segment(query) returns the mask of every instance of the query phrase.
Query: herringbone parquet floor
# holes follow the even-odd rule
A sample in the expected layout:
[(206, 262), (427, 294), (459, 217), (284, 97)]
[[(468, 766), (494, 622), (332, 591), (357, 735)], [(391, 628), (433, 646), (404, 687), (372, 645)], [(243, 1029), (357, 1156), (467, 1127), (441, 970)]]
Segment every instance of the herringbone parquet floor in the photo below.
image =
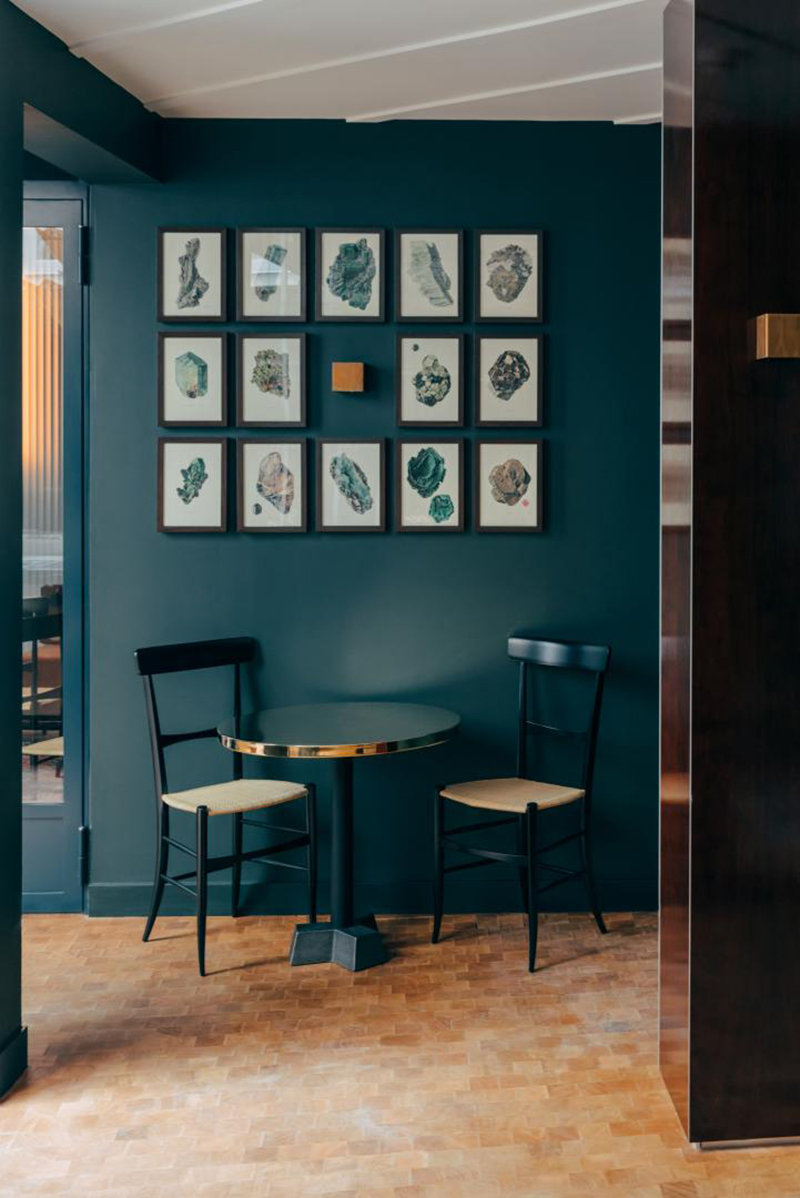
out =
[(24, 1195), (303, 1198), (321, 1194), (346, 1198), (557, 1198), (614, 1194), (620, 1198), (754, 1198), (800, 1194), (800, 1147), (699, 1153), (686, 1144), (658, 1074), (656, 1059), (656, 936), (654, 916), (610, 917), (611, 934), (601, 939), (586, 916), (547, 917), (542, 923), (540, 972), (527, 975), (522, 916), (451, 917), (442, 944), (430, 946), (428, 920), (401, 916), (381, 920), (395, 955), (387, 965), (356, 976), (329, 965), (290, 970), (286, 962), (292, 919), (211, 920), (208, 979), (196, 975), (192, 921), (163, 918), (150, 945), (140, 943), (141, 920), (89, 920), (76, 916), (29, 916), (25, 922), (25, 1010), (31, 1038), (31, 1067), (26, 1078), (0, 1107), (0, 1194), (13, 1198)]

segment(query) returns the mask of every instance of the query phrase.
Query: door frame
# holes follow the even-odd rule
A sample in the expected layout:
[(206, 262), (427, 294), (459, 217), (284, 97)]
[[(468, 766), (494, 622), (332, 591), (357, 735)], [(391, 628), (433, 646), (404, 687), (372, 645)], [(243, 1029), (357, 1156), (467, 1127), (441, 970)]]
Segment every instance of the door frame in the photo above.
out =
[(50, 891), (22, 890), (22, 913), (79, 912), (84, 910), (87, 841), (85, 823), (88, 752), (88, 681), (87, 656), (88, 639), (86, 530), (88, 487), (87, 351), (88, 309), (85, 231), (89, 220), (89, 188), (76, 182), (25, 182), (23, 190), (23, 225), (60, 226), (65, 228), (64, 313), (71, 312), (69, 325), (65, 320), (63, 427), (64, 456), (71, 466), (63, 470), (64, 537), (62, 643), (62, 704), (65, 745), (64, 772), (64, 805), (23, 805), (23, 823), (60, 817), (63, 823), (63, 890)]

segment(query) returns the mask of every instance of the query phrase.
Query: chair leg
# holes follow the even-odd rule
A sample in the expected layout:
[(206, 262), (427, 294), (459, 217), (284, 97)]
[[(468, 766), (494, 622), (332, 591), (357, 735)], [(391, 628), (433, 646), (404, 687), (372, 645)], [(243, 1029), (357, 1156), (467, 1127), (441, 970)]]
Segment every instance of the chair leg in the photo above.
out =
[(231, 914), (234, 918), (238, 917), (240, 898), (242, 868), (241, 857), (243, 849), (243, 818), (242, 813), (235, 813), (233, 828), (233, 854), (237, 859), (232, 868)]
[(200, 976), (205, 976), (205, 950), (207, 906), (207, 873), (208, 851), (208, 808), (200, 805), (197, 809), (197, 857), (196, 890), (197, 942), (199, 970)]
[(307, 850), (307, 859), (309, 902), (309, 923), (315, 923), (317, 918), (317, 832), (316, 809), (316, 786), (308, 783), (306, 801), (306, 828), (309, 839)]
[[(528, 911), (528, 871), (525, 865), (518, 866), (518, 873), (522, 906), (523, 913)], [(526, 817), (522, 815), (518, 818), (517, 839), (517, 851), (520, 856), (524, 856), (527, 861), (526, 832)]]
[(536, 859), (537, 837), (537, 823), (538, 807), (534, 802), (527, 806), (526, 822), (528, 869), (528, 895), (527, 899), (529, 954), (528, 966), (529, 972), (534, 972), (535, 968), (538, 934), (538, 904)]
[(584, 825), (579, 843), (582, 864), (590, 907), (599, 931), (604, 935), (608, 932), (599, 905), (593, 876), (592, 863), (591, 843), (588, 828)]
[(162, 876), (168, 872), (169, 845), (164, 839), (169, 833), (169, 809), (164, 803), (160, 803), (160, 808), (157, 820), (157, 838), (155, 872), (150, 908), (142, 938), (144, 942), (148, 941), (158, 914), (164, 891), (165, 884)]
[(444, 859), (444, 848), (442, 843), (444, 832), (444, 805), (445, 801), (441, 791), (437, 788), (435, 797), (434, 818), (434, 879), (433, 902), (433, 925), (431, 942), (435, 944), (439, 939), (443, 909)]

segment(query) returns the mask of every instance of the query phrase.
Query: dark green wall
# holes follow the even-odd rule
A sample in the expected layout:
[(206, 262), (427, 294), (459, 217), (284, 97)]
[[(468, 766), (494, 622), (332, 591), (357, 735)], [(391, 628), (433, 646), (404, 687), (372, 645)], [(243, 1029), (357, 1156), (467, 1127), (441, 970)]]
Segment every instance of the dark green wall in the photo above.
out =
[[(140, 644), (251, 632), (264, 648), (253, 702), (288, 703), (349, 697), (409, 699), (452, 707), (463, 714), (462, 740), (450, 748), (357, 764), (357, 872), (363, 903), (379, 910), (426, 910), (429, 902), (431, 791), (434, 782), (512, 771), (516, 680), (505, 655), (505, 637), (514, 627), (530, 626), (547, 635), (608, 641), (615, 649), (598, 759), (596, 810), (600, 888), (607, 908), (654, 907), (656, 900), (657, 782), (659, 131), (599, 124), (392, 123), (362, 126), (333, 123), (173, 121), (165, 125), (164, 186), (99, 186), (93, 192), (90, 552), (92, 913), (141, 913), (146, 900), (153, 852), (151, 783), (141, 686), (133, 671), (132, 651)], [(546, 230), (546, 531), (541, 535), (374, 536), (309, 534), (285, 537), (158, 535), (155, 530), (156, 404), (155, 238), (157, 225), (268, 225), (537, 226)], [(310, 325), (310, 435), (394, 436), (393, 367), (394, 326)], [(484, 873), (453, 884), (448, 903), (469, 910), (507, 908), (517, 900), (510, 878)], [(365, 359), (374, 385), (362, 399), (330, 393), (330, 361)], [(181, 759), (172, 786), (224, 775), (230, 761), (213, 746), (198, 770)], [(296, 911), (303, 900), (286, 882), (262, 898), (265, 909)], [(194, 695), (189, 688), (175, 694), (178, 728), (193, 721)], [(284, 766), (292, 776), (325, 779), (322, 767)], [(555, 905), (582, 907), (583, 894), (563, 890)]]
[(24, 181), (58, 181), (71, 180), (73, 176), (29, 152), (24, 153)]
[(156, 174), (160, 151), (160, 122), (124, 91), (67, 51), (66, 47), (5, 0), (0, 0), (0, 364), (0, 473), (3, 501), (0, 505), (0, 801), (0, 1095), (25, 1065), (24, 1042), (21, 1037), (20, 948), (21, 832), (19, 740), (19, 599), (21, 587), (20, 431), (21, 271), (22, 182), (25, 174), (23, 143), (23, 104), (33, 105), (139, 170)]

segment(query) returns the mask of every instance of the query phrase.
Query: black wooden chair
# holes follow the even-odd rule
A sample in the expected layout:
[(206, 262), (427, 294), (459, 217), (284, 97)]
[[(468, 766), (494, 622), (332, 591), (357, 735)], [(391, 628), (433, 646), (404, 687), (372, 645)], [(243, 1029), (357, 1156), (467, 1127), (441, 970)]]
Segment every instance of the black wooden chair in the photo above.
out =
[[(529, 930), (529, 971), (535, 968), (538, 925), (538, 895), (575, 877), (584, 877), (590, 906), (600, 932), (607, 932), (597, 901), (592, 874), (590, 824), (593, 775), (604, 682), (612, 651), (607, 646), (538, 639), (524, 631), (509, 637), (508, 655), (520, 663), (517, 760), (517, 776), (446, 785), (437, 789), (435, 807), (435, 865), (433, 943), (438, 942), (442, 919), (444, 874), (496, 863), (513, 863), (518, 867)], [(586, 730), (573, 732), (529, 719), (529, 672), (535, 667), (586, 672), (594, 676), (591, 716)], [(532, 735), (567, 739), (582, 747), (582, 768), (579, 786), (563, 786), (531, 780), (528, 776), (528, 737)], [(538, 839), (539, 813), (574, 803), (580, 824), (577, 831), (540, 847)], [(508, 824), (517, 824), (517, 852), (510, 853), (476, 847), (454, 837)], [(490, 812), (505, 813), (501, 818), (445, 829), (445, 801)], [(540, 861), (539, 856), (576, 841), (580, 851), (580, 868), (574, 870)], [(445, 849), (479, 859), (444, 867)], [(539, 869), (554, 872), (558, 877), (542, 886), (537, 885)]]
[[(253, 639), (244, 637), (141, 648), (135, 652), (136, 665), (144, 683), (156, 790), (157, 838), (156, 864), (151, 906), (143, 935), (144, 942), (150, 937), (162, 899), (165, 885), (170, 884), (196, 897), (198, 959), (200, 975), (205, 977), (205, 939), (208, 873), (232, 869), (231, 914), (238, 915), (242, 863), (255, 862), (300, 870), (308, 874), (310, 923), (316, 920), (316, 808), (315, 787), (290, 782), (243, 778), (242, 755), (232, 753), (233, 781), (179, 791), (169, 790), (164, 754), (165, 748), (181, 742), (218, 737), (215, 728), (172, 734), (162, 733), (155, 693), (154, 676), (200, 669), (234, 666), (233, 716), (241, 715), (241, 666), (253, 660), (257, 644)], [(245, 814), (299, 800), (306, 799), (306, 829), (286, 827), (246, 818)], [(226, 856), (208, 858), (208, 818), (223, 815), (233, 815), (233, 851)], [(291, 839), (266, 848), (243, 851), (243, 825), (249, 825), (274, 832), (297, 833)], [(190, 848), (170, 835), (170, 810), (177, 810), (196, 816), (196, 848)], [(167, 873), (170, 847), (195, 858), (195, 869), (171, 876)], [(304, 846), (307, 850), (307, 865), (298, 865), (277, 859), (279, 855)], [(195, 879), (195, 891), (185, 884), (189, 878)]]

